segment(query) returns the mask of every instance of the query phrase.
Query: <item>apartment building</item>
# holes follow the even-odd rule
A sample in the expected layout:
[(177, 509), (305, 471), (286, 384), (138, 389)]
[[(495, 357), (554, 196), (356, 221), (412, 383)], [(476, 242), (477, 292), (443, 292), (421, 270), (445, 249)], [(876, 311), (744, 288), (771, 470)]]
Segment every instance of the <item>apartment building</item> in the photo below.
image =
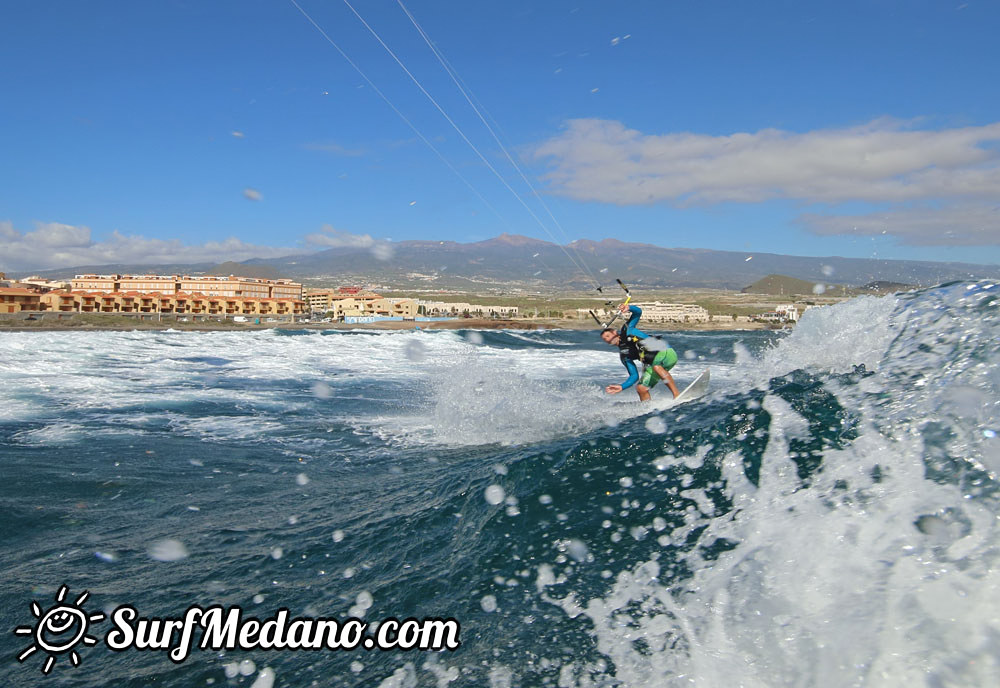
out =
[(383, 298), (378, 294), (361, 290), (357, 288), (342, 288), (335, 289), (308, 289), (303, 298), (308, 302), (311, 311), (324, 313), (348, 310), (371, 310), (367, 305)]
[(41, 309), (62, 312), (103, 313), (133, 313), (230, 316), (235, 315), (261, 316), (274, 315), (299, 315), (305, 313), (305, 302), (299, 299), (283, 298), (261, 298), (226, 296), (212, 296), (196, 293), (180, 292), (173, 294), (130, 292), (50, 292), (40, 296)]
[(10, 285), (28, 288), (37, 288), (42, 291), (58, 289), (69, 289), (71, 285), (70, 281), (56, 280), (49, 280), (36, 275), (18, 280), (15, 285)]
[(0, 313), (17, 313), (23, 311), (34, 311), (41, 310), (40, 301), (41, 294), (37, 290), (14, 287), (0, 287)]
[(518, 317), (519, 307), (501, 305), (493, 306), (467, 303), (463, 302), (442, 302), (423, 300), (417, 300), (418, 306), (423, 309), (424, 315), (431, 317), (435, 317), (468, 315), (480, 317), (513, 318)]
[(649, 304), (638, 304), (643, 310), (643, 320), (647, 322), (659, 322), (664, 323), (675, 322), (686, 323), (709, 322), (712, 318), (704, 307), (692, 304), (684, 304), (662, 303), (657, 301)]
[[(712, 317), (704, 307), (691, 304), (683, 304), (663, 303), (658, 301), (651, 303), (635, 303), (643, 310), (642, 321), (649, 323), (687, 323), (710, 322)], [(594, 310), (601, 319), (608, 320), (613, 312), (606, 308)], [(589, 318), (590, 309), (576, 309), (579, 318)]]
[(209, 276), (145, 275), (106, 275), (86, 274), (75, 276), (71, 283), (71, 290), (84, 292), (125, 293), (131, 292), (169, 294), (186, 293), (225, 297), (247, 297), (256, 299), (279, 298), (302, 299), (302, 285), (287, 279), (275, 280), (237, 276)]
[(800, 314), (797, 306), (793, 304), (777, 305), (775, 310), (756, 315), (755, 318), (760, 321), (776, 323), (797, 323)]
[(332, 317), (339, 319), (346, 317), (391, 317), (414, 318), (417, 314), (417, 302), (412, 299), (398, 298), (386, 298), (376, 293), (368, 292), (352, 287), (343, 287), (338, 289), (308, 290), (304, 297), (311, 311), (318, 314), (332, 314)]

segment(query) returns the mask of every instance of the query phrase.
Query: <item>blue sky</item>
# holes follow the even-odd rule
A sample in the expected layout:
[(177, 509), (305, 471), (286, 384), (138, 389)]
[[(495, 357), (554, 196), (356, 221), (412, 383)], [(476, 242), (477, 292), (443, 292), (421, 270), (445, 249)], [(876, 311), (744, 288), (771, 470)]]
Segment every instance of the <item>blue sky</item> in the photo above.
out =
[[(861, 2), (528, 1), (352, 0), (351, 4), (460, 129), (458, 133), (342, 0), (294, 0), (269, 0), (39, 1), (6, 4), (1, 32), (0, 107), (0, 271), (122, 261), (217, 260), (266, 257), (378, 239), (482, 240), (507, 231), (560, 242), (611, 237), (666, 246), (813, 255), (1000, 262), (1000, 46), (1000, 3), (873, 0)], [(462, 80), (504, 146), (493, 138), (404, 12), (406, 8)], [(511, 154), (544, 204), (505, 157)], [(377, 92), (376, 88), (414, 125), (411, 129)], [(367, 82), (329, 41), (333, 41), (364, 73)]]

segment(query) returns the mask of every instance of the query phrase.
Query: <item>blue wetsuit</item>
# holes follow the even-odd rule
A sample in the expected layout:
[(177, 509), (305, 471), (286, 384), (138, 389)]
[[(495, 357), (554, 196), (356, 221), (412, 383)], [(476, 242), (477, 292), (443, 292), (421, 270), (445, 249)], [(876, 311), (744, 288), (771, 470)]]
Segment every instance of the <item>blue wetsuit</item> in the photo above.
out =
[(648, 336), (636, 327), (643, 311), (638, 306), (630, 305), (629, 308), (631, 316), (625, 325), (621, 328), (619, 335), (621, 339), (619, 344), (621, 361), (626, 368), (629, 374), (628, 379), (621, 385), (623, 390), (633, 386), (639, 379), (639, 373), (631, 355), (630, 351), (633, 347), (628, 344), (628, 336), (644, 339)]

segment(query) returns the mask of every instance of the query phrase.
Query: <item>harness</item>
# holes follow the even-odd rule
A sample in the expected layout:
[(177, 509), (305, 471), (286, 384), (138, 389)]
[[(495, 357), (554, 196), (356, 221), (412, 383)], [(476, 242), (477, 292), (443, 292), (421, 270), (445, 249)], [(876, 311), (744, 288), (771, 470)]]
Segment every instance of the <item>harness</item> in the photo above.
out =
[[(619, 332), (620, 341), (619, 344), (620, 354), (623, 358), (638, 361), (645, 365), (652, 364), (657, 354), (665, 347), (661, 347), (655, 350), (647, 348), (644, 343), (644, 339), (627, 333), (627, 326), (623, 326)], [(655, 335), (648, 338), (660, 340), (661, 338)]]

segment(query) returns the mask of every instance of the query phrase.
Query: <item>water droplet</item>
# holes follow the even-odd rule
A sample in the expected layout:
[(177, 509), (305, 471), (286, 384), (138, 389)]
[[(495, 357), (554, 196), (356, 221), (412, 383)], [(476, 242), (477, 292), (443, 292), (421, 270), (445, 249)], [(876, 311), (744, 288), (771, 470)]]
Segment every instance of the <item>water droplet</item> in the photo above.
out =
[(189, 553), (184, 544), (175, 539), (165, 539), (153, 543), (148, 550), (148, 554), (152, 559), (163, 562), (170, 562), (179, 560), (187, 557)]
[(413, 362), (421, 362), (425, 360), (426, 356), (426, 347), (423, 342), (416, 339), (408, 341), (405, 347), (405, 355), (407, 359)]
[(266, 667), (261, 670), (256, 679), (250, 688), (273, 688), (275, 677), (275, 672), (270, 667)]
[(664, 434), (667, 430), (667, 426), (665, 420), (661, 417), (657, 416), (653, 416), (646, 421), (645, 426), (648, 431), (653, 434)]
[(574, 539), (569, 542), (567, 549), (568, 554), (575, 560), (578, 562), (586, 562), (589, 553), (586, 544), (582, 541), (578, 539)]
[(492, 505), (499, 505), (504, 499), (506, 495), (504, 490), (500, 485), (493, 484), (486, 488), (484, 495), (487, 502)]
[(330, 399), (333, 394), (332, 388), (326, 382), (318, 381), (312, 385), (311, 389), (313, 396), (319, 399)]

